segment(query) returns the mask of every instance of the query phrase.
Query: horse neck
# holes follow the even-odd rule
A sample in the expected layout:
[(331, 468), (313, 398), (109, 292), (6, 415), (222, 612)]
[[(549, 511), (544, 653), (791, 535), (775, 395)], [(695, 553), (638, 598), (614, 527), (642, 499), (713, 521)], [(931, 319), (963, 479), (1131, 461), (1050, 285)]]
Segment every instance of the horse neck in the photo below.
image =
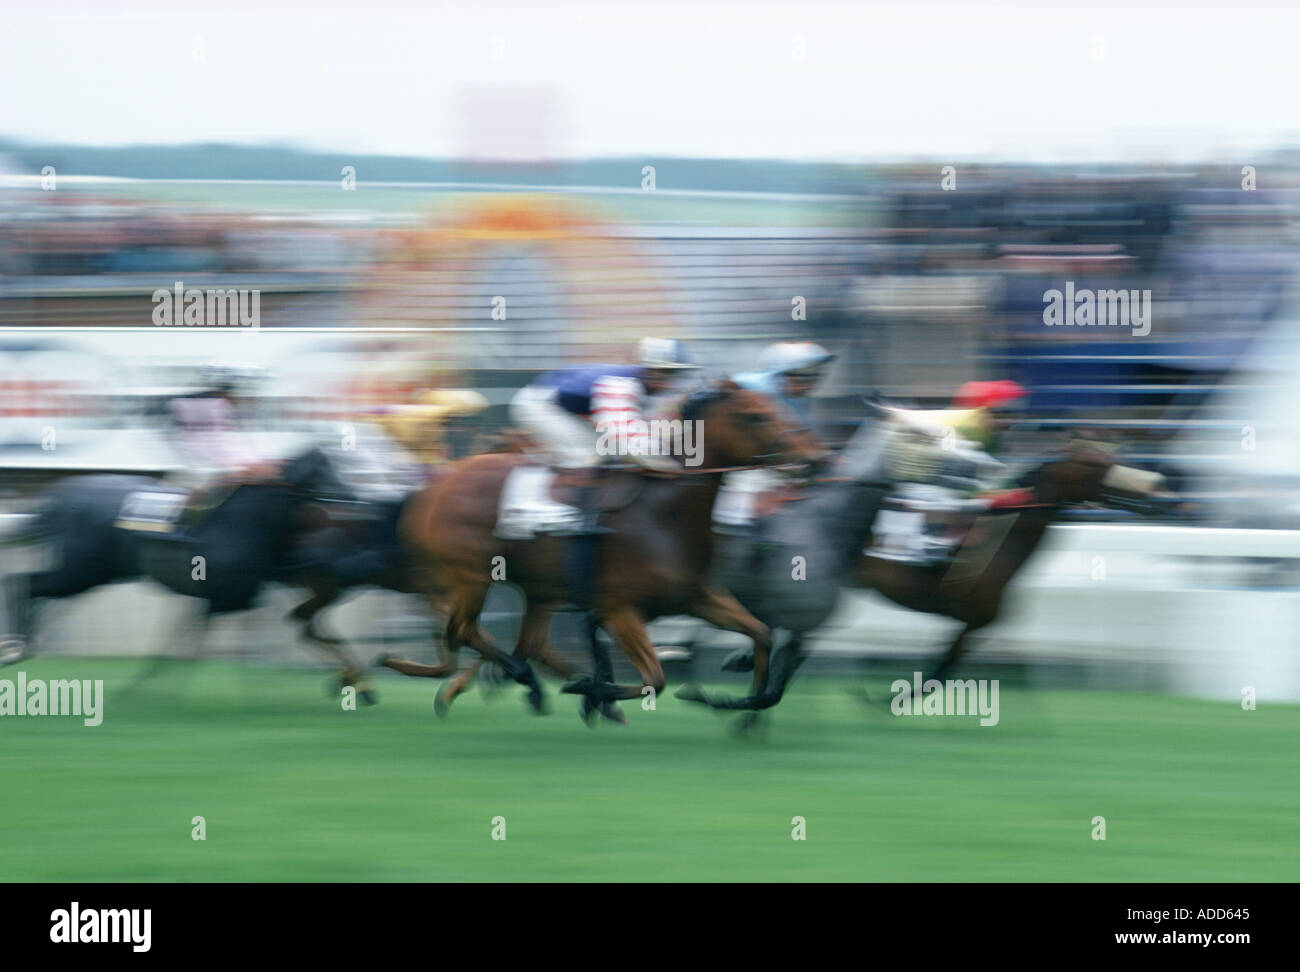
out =
[(712, 513), (723, 477), (723, 472), (711, 472), (666, 480), (679, 488), (671, 504), (675, 514), (692, 523), (700, 521), (708, 525), (712, 523)]
[[(224, 516), (218, 516), (208, 522), (213, 528), (234, 529), (250, 526), (256, 527), (259, 535), (276, 543), (288, 543), (295, 526), (292, 514), (295, 501), (289, 489), (282, 486), (252, 486), (246, 485), (237, 490), (225, 505)], [(233, 519), (228, 525), (222, 522), (228, 517)], [(217, 514), (224, 512), (219, 506)]]
[(883, 490), (874, 485), (856, 481), (826, 484), (826, 499), (816, 511), (820, 516), (818, 527), (829, 547), (835, 552), (837, 568), (847, 569), (854, 561), (869, 535), (883, 495)]
[(696, 468), (703, 470), (721, 470), (754, 465), (751, 458), (738, 459), (727, 452), (710, 446), (708, 437), (706, 432), (702, 437), (702, 441), (699, 454), (700, 462)]
[(662, 508), (664, 517), (669, 521), (671, 530), (681, 534), (692, 535), (711, 549), (712, 525), (712, 514), (723, 477), (721, 472), (676, 477), (669, 479), (650, 479), (648, 483), (659, 484), (669, 493)]
[(1016, 522), (1007, 535), (991, 568), (997, 569), (1009, 578), (1028, 560), (1044, 537), (1047, 529), (1060, 513), (1060, 504), (1045, 503), (1044, 505), (1027, 508), (1020, 513)]
[(716, 428), (718, 415), (726, 408), (724, 404), (714, 404), (710, 409), (700, 416), (699, 453), (699, 462), (696, 468), (700, 470), (722, 470), (755, 466), (759, 463), (742, 448), (734, 447), (723, 436), (719, 447), (719, 438), (710, 434), (710, 428)]

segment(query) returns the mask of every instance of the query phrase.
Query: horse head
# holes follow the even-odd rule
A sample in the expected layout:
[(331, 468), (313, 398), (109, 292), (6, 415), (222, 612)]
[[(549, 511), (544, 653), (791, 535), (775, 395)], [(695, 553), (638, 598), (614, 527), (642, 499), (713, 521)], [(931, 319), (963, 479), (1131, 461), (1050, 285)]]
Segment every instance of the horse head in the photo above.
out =
[(1040, 466), (1028, 480), (1042, 501), (1053, 503), (1101, 502), (1106, 505), (1142, 513), (1159, 513), (1173, 498), (1162, 474), (1119, 464), (1113, 454), (1113, 448), (1103, 444), (1079, 440), (1070, 444), (1062, 458)]
[(682, 403), (680, 414), (685, 422), (699, 423), (697, 440), (702, 444), (703, 465), (707, 469), (761, 465), (812, 465), (824, 462), (830, 453), (812, 430), (800, 424), (789, 410), (768, 396), (744, 388), (728, 379), (705, 386), (691, 393)]

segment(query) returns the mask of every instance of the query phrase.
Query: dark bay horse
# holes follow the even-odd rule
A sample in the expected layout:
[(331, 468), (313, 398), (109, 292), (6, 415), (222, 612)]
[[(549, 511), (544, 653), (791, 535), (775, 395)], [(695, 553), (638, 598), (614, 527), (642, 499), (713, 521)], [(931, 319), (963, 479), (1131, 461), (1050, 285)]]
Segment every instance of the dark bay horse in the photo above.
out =
[[(991, 531), (989, 544), (976, 551), (974, 566), (960, 557), (951, 565), (920, 566), (868, 555), (873, 539), (867, 508), (837, 502), (829, 490), (820, 503), (796, 504), (773, 516), (754, 542), (803, 535), (803, 541), (780, 543), (774, 569), (750, 569), (748, 585), (738, 578), (734, 592), (743, 604), (753, 604), (757, 615), (774, 628), (789, 628), (793, 636), (773, 657), (770, 680), (761, 691), (746, 697), (714, 696), (695, 686), (684, 687), (677, 695), (719, 709), (761, 710), (778, 703), (790, 678), (807, 656), (802, 647), (802, 634), (828, 617), (839, 585), (871, 588), (904, 607), (953, 618), (963, 625), (930, 678), (941, 679), (962, 654), (971, 633), (992, 623), (999, 616), (1005, 587), (1040, 544), (1048, 527), (1066, 504), (1098, 501), (1144, 512), (1158, 510), (1167, 497), (1162, 476), (1118, 465), (1111, 456), (1082, 443), (1062, 457), (1039, 466), (1023, 480), (1029, 488), (999, 497), (997, 507), (981, 517), (983, 523), (1008, 517), (1000, 531)], [(829, 570), (814, 587), (791, 579), (787, 561), (792, 550), (809, 549), (807, 578), (811, 581), (814, 556)], [(878, 504), (881, 485), (871, 479), (869, 457), (858, 457), (859, 490)], [(745, 651), (731, 655), (723, 668), (748, 672), (754, 664)], [(819, 515), (841, 516), (840, 528), (816, 526)], [(807, 591), (812, 597), (798, 604), (795, 591)]]
[[(592, 623), (607, 630), (639, 671), (643, 685), (619, 685), (598, 676), (576, 678), (564, 688), (597, 704), (662, 691), (665, 677), (644, 625), (659, 615), (686, 614), (749, 637), (754, 644), (756, 685), (765, 679), (770, 638), (768, 630), (726, 592), (708, 586), (713, 554), (712, 511), (724, 471), (761, 465), (809, 465), (823, 460), (827, 450), (810, 430), (798, 426), (789, 413), (768, 398), (724, 380), (690, 396), (681, 407), (681, 420), (701, 422), (701, 467), (678, 474), (614, 473), (638, 478), (639, 490), (630, 502), (603, 515), (608, 533), (592, 539), (543, 536), (525, 540), (502, 540), (493, 535), (501, 493), (512, 469), (536, 462), (517, 453), (474, 456), (453, 464), (443, 478), (412, 501), (402, 527), (410, 548), (432, 569), (451, 596), (446, 639), (451, 652), (468, 645), (489, 659), (495, 650), (478, 628), (478, 618), (490, 584), (501, 580), (519, 587), (527, 600), (516, 652), (519, 659), (537, 659), (563, 675), (573, 674), (553, 655), (547, 640), (551, 612), (575, 599), (575, 588), (584, 589)], [(434, 678), (452, 674), (454, 662), (431, 666), (389, 658), (385, 663), (404, 674)], [(592, 575), (575, 579), (570, 544), (590, 540), (595, 544)]]
[(1112, 456), (1087, 443), (1076, 443), (1062, 458), (1043, 464), (1026, 478), (1027, 489), (1018, 503), (1014, 497), (1004, 498), (1000, 515), (1015, 518), (981, 570), (963, 570), (960, 559), (951, 571), (921, 567), (863, 554), (858, 563), (854, 578), (858, 586), (873, 589), (903, 607), (952, 618), (962, 626), (927, 680), (944, 678), (965, 651), (970, 635), (994, 622), (1000, 616), (1005, 588), (1041, 544), (1048, 528), (1066, 505), (1093, 502), (1144, 513), (1159, 513), (1173, 501), (1162, 475), (1118, 464)]
[[(151, 578), (171, 590), (202, 599), (202, 625), (212, 615), (247, 610), (262, 587), (271, 582), (307, 585), (313, 594), (290, 615), (303, 624), (303, 637), (338, 661), (344, 685), (359, 684), (366, 699), (363, 669), (345, 653), (340, 642), (319, 632), (313, 622), (317, 614), (340, 596), (341, 586), (334, 572), (316, 570), (312, 557), (305, 561), (296, 546), (320, 527), (318, 502), (322, 496), (342, 497), (348, 494), (322, 451), (314, 449), (284, 464), (277, 480), (240, 484), (191, 530), (176, 534), (139, 532), (119, 525), (124, 503), (135, 493), (183, 496), (175, 487), (148, 477), (109, 474), (72, 477), (57, 483), (44, 498), (39, 512), (23, 529), (28, 539), (50, 543), (57, 551), (56, 563), (47, 569), (6, 575), (4, 582), (9, 636), (4, 640), (7, 662), (24, 658), (36, 636), (41, 602), (72, 596), (105, 584)], [(381, 584), (383, 572), (362, 562), (359, 569), (374, 569)]]

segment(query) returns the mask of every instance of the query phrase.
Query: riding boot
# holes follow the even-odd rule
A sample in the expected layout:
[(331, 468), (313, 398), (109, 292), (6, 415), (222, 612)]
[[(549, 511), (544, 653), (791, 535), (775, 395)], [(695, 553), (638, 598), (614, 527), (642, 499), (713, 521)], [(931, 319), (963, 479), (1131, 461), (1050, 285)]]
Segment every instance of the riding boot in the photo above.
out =
[(582, 513), (576, 533), (581, 536), (594, 536), (613, 532), (610, 528), (604, 527), (599, 524), (600, 511), (598, 507), (599, 493), (595, 482), (587, 482), (577, 487), (573, 505)]

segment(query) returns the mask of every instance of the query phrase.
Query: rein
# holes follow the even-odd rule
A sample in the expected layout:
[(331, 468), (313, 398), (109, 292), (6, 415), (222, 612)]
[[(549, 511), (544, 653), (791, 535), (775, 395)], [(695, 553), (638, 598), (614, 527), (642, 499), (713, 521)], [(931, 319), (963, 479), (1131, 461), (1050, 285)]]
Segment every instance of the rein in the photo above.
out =
[(980, 498), (989, 500), (989, 512), (1017, 509), (1048, 508), (1054, 505), (1038, 499), (1034, 490), (1027, 488), (1020, 488), (988, 494)]

